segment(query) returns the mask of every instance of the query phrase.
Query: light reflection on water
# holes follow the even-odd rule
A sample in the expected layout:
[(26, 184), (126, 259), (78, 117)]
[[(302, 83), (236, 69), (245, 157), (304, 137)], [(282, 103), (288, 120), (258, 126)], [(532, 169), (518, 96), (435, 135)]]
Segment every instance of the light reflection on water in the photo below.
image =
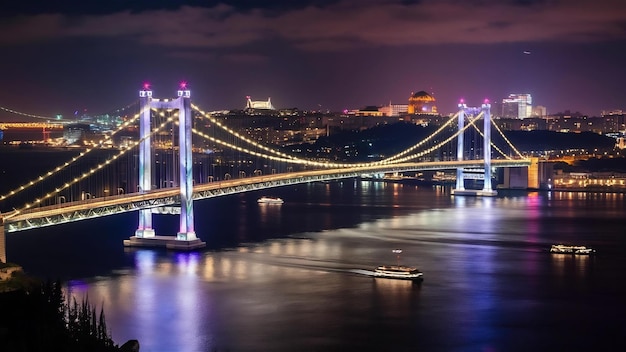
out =
[[(621, 257), (562, 256), (548, 253), (550, 244), (578, 240), (602, 247), (609, 237), (613, 242), (623, 230), (621, 218), (608, 216), (604, 205), (600, 214), (618, 226), (605, 228), (603, 233), (592, 232), (589, 225), (578, 218), (594, 215), (597, 199), (537, 194), (505, 195), (495, 198), (454, 197), (396, 185), (356, 187), (352, 183), (339, 186), (345, 191), (368, 201), (352, 205), (350, 198), (333, 199), (337, 185), (321, 184), (310, 189), (299, 200), (293, 197), (280, 207), (257, 207), (253, 195), (233, 209), (239, 238), (251, 238), (245, 233), (261, 231), (264, 226), (280, 226), (289, 220), (307, 227), (312, 221), (322, 219), (324, 231), (291, 231), (293, 237), (248, 241), (232, 248), (188, 253), (177, 253), (146, 249), (130, 250), (125, 254), (133, 259), (134, 265), (107, 276), (87, 279), (85, 284), (68, 284), (74, 295), (88, 294), (91, 302), (105, 304), (107, 323), (117, 343), (139, 338), (142, 351), (197, 351), (390, 350), (499, 350), (557, 350), (570, 346), (567, 340), (569, 330), (583, 326), (597, 336), (611, 337), (616, 329), (592, 330), (607, 318), (605, 304), (626, 313), (621, 298), (626, 290), (614, 280), (626, 267)], [(425, 274), (421, 286), (405, 281), (372, 278), (352, 271), (396, 262), (393, 248), (403, 248), (401, 263), (419, 267)], [(394, 215), (376, 215), (348, 226), (333, 228), (336, 217), (362, 217), (383, 208)], [(571, 309), (585, 302), (586, 323), (573, 321)], [(257, 211), (261, 224), (245, 220), (250, 209)], [(624, 203), (614, 202), (608, 214), (620, 214)], [(588, 346), (590, 340), (582, 336), (575, 347)], [(624, 241), (607, 245), (624, 247)]]

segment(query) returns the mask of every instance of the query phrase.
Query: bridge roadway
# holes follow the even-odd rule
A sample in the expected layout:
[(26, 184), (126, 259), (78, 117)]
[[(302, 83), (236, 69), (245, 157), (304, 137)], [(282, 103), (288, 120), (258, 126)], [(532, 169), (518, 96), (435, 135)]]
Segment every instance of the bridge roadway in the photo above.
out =
[[(116, 214), (143, 209), (165, 207), (180, 204), (180, 193), (179, 188), (166, 188), (138, 193), (132, 193), (70, 202), (49, 206), (25, 209), (17, 213), (13, 212), (2, 214), (6, 233), (8, 233)], [(462, 161), (451, 161), (408, 163), (362, 167), (316, 170), (266, 175), (212, 182), (194, 186), (193, 200), (197, 200), (250, 191), (302, 183), (357, 177), (363, 174), (401, 172), (428, 170), (438, 170), (462, 168), (481, 168), (484, 164), (484, 160), (466, 160)], [(491, 167), (525, 167), (530, 165), (530, 159), (519, 159), (509, 160), (491, 159)]]

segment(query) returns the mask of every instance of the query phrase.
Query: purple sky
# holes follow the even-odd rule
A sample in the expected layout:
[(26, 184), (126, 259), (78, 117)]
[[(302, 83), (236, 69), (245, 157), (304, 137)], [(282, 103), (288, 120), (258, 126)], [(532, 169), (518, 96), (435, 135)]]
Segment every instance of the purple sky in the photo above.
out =
[[(479, 105), (485, 97), (497, 102), (510, 93), (532, 93), (535, 105), (547, 106), (549, 114), (569, 109), (597, 117), (601, 110), (626, 109), (626, 0), (366, 0), (186, 1), (110, 0), (106, 1), (64, 0), (23, 0), (4, 5), (0, 12), (0, 77), (1, 81), (0, 106), (38, 115), (70, 114), (76, 110), (98, 113), (109, 112), (133, 102), (143, 82), (150, 82), (156, 98), (174, 97), (179, 81), (188, 81), (194, 102), (205, 110), (244, 108), (247, 94), (257, 101), (270, 97), (277, 108), (329, 109), (334, 111), (388, 103), (406, 103), (411, 92), (423, 90), (433, 93), (441, 113), (453, 112), (460, 97), (470, 105)], [(9, 115), (0, 111), (0, 119)]]

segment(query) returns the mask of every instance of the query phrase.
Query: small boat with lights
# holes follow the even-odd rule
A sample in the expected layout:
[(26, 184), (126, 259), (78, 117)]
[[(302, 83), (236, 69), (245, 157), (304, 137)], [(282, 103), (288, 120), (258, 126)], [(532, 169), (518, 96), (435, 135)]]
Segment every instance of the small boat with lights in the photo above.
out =
[(256, 201), (260, 204), (283, 204), (284, 202), (281, 198), (273, 197), (268, 197), (264, 196), (260, 198)]
[(392, 252), (397, 255), (397, 265), (382, 265), (375, 268), (373, 272), (373, 276), (383, 278), (397, 279), (410, 280), (423, 280), (423, 273), (415, 267), (411, 267), (403, 265), (400, 265), (400, 255), (403, 251), (400, 249), (394, 249)]
[(382, 265), (375, 268), (374, 273), (374, 277), (387, 278), (392, 279), (415, 280), (423, 280), (423, 273), (415, 267), (411, 267), (402, 265)]
[(573, 246), (560, 244), (556, 244), (551, 246), (550, 252), (553, 253), (562, 254), (585, 255), (589, 255), (595, 253), (595, 250), (584, 246)]

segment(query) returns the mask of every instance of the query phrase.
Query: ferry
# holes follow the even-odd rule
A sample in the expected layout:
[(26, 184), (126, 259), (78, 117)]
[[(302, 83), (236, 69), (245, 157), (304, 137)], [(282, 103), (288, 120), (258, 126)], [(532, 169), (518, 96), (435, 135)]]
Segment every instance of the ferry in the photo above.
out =
[(566, 254), (585, 255), (589, 255), (595, 252), (595, 250), (584, 246), (572, 246), (560, 244), (552, 245), (550, 251), (551, 253)]
[(284, 202), (281, 198), (273, 197), (268, 197), (264, 196), (260, 198), (256, 201), (260, 204), (283, 204)]
[(382, 265), (375, 268), (374, 272), (374, 276), (377, 277), (394, 279), (415, 280), (423, 280), (423, 273), (415, 267), (410, 267), (402, 265)]

